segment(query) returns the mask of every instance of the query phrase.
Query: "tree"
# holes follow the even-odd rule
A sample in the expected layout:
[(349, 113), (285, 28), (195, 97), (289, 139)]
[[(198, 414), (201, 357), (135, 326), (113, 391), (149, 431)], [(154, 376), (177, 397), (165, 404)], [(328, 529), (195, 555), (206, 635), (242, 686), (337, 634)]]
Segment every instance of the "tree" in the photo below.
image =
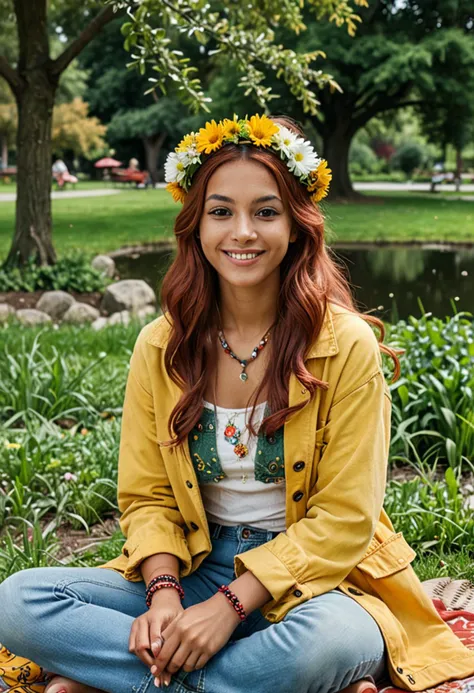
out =
[(77, 156), (83, 155), (87, 158), (96, 150), (102, 150), (105, 146), (104, 138), (107, 128), (101, 124), (98, 118), (88, 116), (88, 104), (78, 97), (71, 102), (55, 106), (53, 113), (52, 138), (53, 151), (57, 154), (61, 154), (66, 151), (71, 151)]
[[(359, 196), (353, 190), (348, 168), (348, 155), (353, 136), (374, 117), (413, 104), (428, 114), (427, 119), (433, 119), (443, 106), (450, 103), (450, 92), (459, 94), (457, 101), (472, 99), (472, 91), (467, 95), (474, 73), (474, 12), (471, 0), (451, 0), (442, 3), (437, 0), (403, 0), (373, 0), (368, 8), (361, 11), (362, 22), (355, 38), (351, 40), (342, 32), (335, 32), (332, 25), (322, 22), (309, 24), (307, 31), (298, 38), (288, 42), (297, 50), (309, 51), (323, 44), (328, 54), (327, 67), (343, 91), (324, 90), (318, 94), (321, 102), (317, 117), (311, 117), (311, 123), (323, 141), (323, 155), (328, 161), (334, 173), (330, 191), (333, 197), (351, 198)], [(305, 117), (297, 103), (287, 97), (286, 102), (297, 117)], [(455, 120), (452, 116), (443, 120), (455, 124)]]
[[(165, 89), (166, 78), (177, 85), (184, 102), (196, 108), (206, 108), (206, 99), (188, 59), (170, 46), (169, 29), (173, 27), (204, 44), (211, 44), (213, 54), (222, 53), (230, 56), (241, 75), (239, 83), (248, 91), (253, 91), (262, 106), (275, 96), (263, 83), (265, 74), (258, 65), (284, 79), (294, 96), (302, 102), (305, 111), (315, 112), (318, 102), (314, 93), (307, 88), (310, 83), (320, 87), (332, 82), (330, 76), (310, 66), (320, 53), (297, 54), (274, 42), (274, 30), (279, 24), (296, 33), (306, 28), (302, 19), (302, 3), (298, 0), (267, 0), (250, 4), (243, 0), (223, 0), (216, 11), (209, 11), (208, 3), (182, 0), (143, 0), (137, 5), (136, 0), (120, 0), (115, 7), (128, 12), (131, 21), (124, 24), (125, 45), (132, 53), (131, 65), (144, 74), (149, 64), (156, 73), (153, 88)], [(8, 83), (16, 99), (19, 117), (17, 141), (18, 185), (15, 234), (6, 265), (25, 263), (32, 254), (40, 264), (54, 263), (56, 258), (51, 233), (50, 173), (52, 112), (60, 76), (68, 66), (114, 17), (115, 6), (106, 4), (90, 18), (98, 3), (93, 0), (84, 0), (79, 8), (76, 0), (10, 0), (1, 0), (9, 23), (15, 20), (18, 34), (18, 58), (15, 65), (5, 56), (0, 56), (0, 74)], [(356, 18), (352, 6), (366, 6), (366, 0), (307, 0), (310, 8), (318, 18), (328, 16), (354, 34)], [(54, 24), (70, 37), (77, 33), (59, 56), (53, 59), (50, 53), (48, 27)]]
[[(32, 254), (40, 264), (53, 264), (56, 259), (51, 232), (51, 137), (53, 106), (61, 75), (82, 50), (114, 16), (114, 8), (110, 5), (102, 8), (56, 59), (51, 59), (48, 31), (47, 0), (14, 0), (13, 9), (18, 35), (18, 57), (16, 66), (12, 65), (5, 56), (0, 56), (0, 73), (10, 86), (16, 101), (18, 111), (16, 227), (13, 242), (5, 264), (24, 264)], [(85, 4), (85, 8), (93, 6), (91, 2)]]
[(154, 104), (142, 109), (135, 109), (121, 112), (114, 116), (108, 126), (108, 138), (111, 142), (138, 137), (142, 140), (145, 152), (147, 169), (154, 183), (158, 181), (157, 161), (162, 146), (168, 134), (176, 132), (176, 125), (180, 120), (180, 105), (177, 100), (164, 97)]

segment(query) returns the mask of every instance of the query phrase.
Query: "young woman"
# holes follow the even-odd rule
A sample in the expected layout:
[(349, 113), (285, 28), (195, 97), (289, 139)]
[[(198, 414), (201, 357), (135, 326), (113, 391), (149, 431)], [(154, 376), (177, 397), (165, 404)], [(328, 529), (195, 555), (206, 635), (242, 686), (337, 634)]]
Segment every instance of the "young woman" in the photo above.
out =
[(291, 119), (257, 116), (211, 123), (184, 138), (165, 164), (169, 189), (184, 205), (176, 220), (177, 255), (163, 282), (162, 298), (165, 314), (142, 329), (132, 355), (124, 405), (119, 463), (118, 499), (125, 542), (120, 556), (96, 569), (43, 568), (20, 571), (1, 584), (0, 643), (55, 673), (46, 693), (104, 690), (113, 693), (144, 693), (158, 688), (176, 693), (334, 693), (360, 680), (390, 678), (395, 686), (414, 691), (474, 673), (474, 657), (439, 618), (410, 566), (415, 554), (393, 527), (382, 509), (389, 447), (391, 399), (382, 368), (381, 351), (393, 358), (395, 380), (400, 368), (395, 352), (378, 341), (369, 323), (378, 327), (383, 341), (383, 322), (357, 312), (347, 282), (324, 244), (323, 217), (317, 206), (327, 190), (331, 173)]

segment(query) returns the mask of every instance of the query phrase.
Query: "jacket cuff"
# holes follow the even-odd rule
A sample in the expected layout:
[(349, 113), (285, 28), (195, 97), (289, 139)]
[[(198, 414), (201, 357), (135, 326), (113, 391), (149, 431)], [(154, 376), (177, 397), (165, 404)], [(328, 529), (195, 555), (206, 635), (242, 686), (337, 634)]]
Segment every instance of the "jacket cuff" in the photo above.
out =
[(305, 573), (308, 563), (306, 553), (283, 532), (268, 542), (249, 550), (234, 557), (234, 569), (237, 578), (247, 570), (250, 570), (272, 595), (274, 601), (265, 605), (266, 611), (270, 609), (299, 583), (301, 576)]
[(140, 540), (133, 536), (125, 542), (122, 548), (122, 554), (126, 556), (128, 560), (124, 573), (124, 578), (130, 581), (137, 582), (143, 579), (140, 568), (141, 562), (151, 556), (160, 553), (168, 553), (177, 557), (180, 562), (179, 566), (180, 578), (190, 573), (192, 560), (185, 537), (174, 533), (170, 533), (169, 529), (165, 532), (149, 536), (145, 539)]

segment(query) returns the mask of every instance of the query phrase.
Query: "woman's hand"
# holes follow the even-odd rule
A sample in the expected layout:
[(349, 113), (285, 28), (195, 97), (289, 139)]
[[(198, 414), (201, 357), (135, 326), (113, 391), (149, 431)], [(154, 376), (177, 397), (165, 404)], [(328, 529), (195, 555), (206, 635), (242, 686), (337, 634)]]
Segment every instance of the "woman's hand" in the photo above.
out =
[[(163, 631), (178, 617), (182, 614), (184, 610), (178, 593), (174, 588), (158, 590), (153, 596), (151, 607), (148, 611), (136, 618), (132, 625), (129, 640), (129, 651), (135, 654), (145, 665), (151, 669), (155, 662), (155, 657), (159, 654), (163, 638)], [(171, 675), (165, 672), (162, 677), (158, 679), (158, 686), (170, 681)]]
[(180, 614), (161, 632), (164, 643), (158, 656), (155, 660), (156, 668), (151, 670), (156, 676), (165, 671), (173, 674), (182, 668), (188, 672), (202, 668), (228, 641), (231, 635), (240, 621), (239, 616), (223, 594), (218, 592), (209, 599), (205, 601), (187, 608)]

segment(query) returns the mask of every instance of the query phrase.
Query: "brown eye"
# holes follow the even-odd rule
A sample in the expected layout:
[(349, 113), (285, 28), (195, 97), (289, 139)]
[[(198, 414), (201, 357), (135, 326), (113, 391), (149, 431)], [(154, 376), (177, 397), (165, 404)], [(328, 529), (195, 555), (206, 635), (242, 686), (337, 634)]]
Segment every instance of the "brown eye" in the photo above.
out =
[(265, 212), (269, 212), (271, 214), (265, 214), (264, 217), (270, 217), (278, 215), (278, 212), (275, 210), (271, 208), (266, 208), (261, 210), (260, 210), (258, 214)]
[[(217, 208), (208, 213), (211, 215), (218, 216), (227, 216), (225, 213), (229, 211), (225, 208)], [(223, 213), (225, 214), (221, 214), (221, 212), (225, 212)]]

